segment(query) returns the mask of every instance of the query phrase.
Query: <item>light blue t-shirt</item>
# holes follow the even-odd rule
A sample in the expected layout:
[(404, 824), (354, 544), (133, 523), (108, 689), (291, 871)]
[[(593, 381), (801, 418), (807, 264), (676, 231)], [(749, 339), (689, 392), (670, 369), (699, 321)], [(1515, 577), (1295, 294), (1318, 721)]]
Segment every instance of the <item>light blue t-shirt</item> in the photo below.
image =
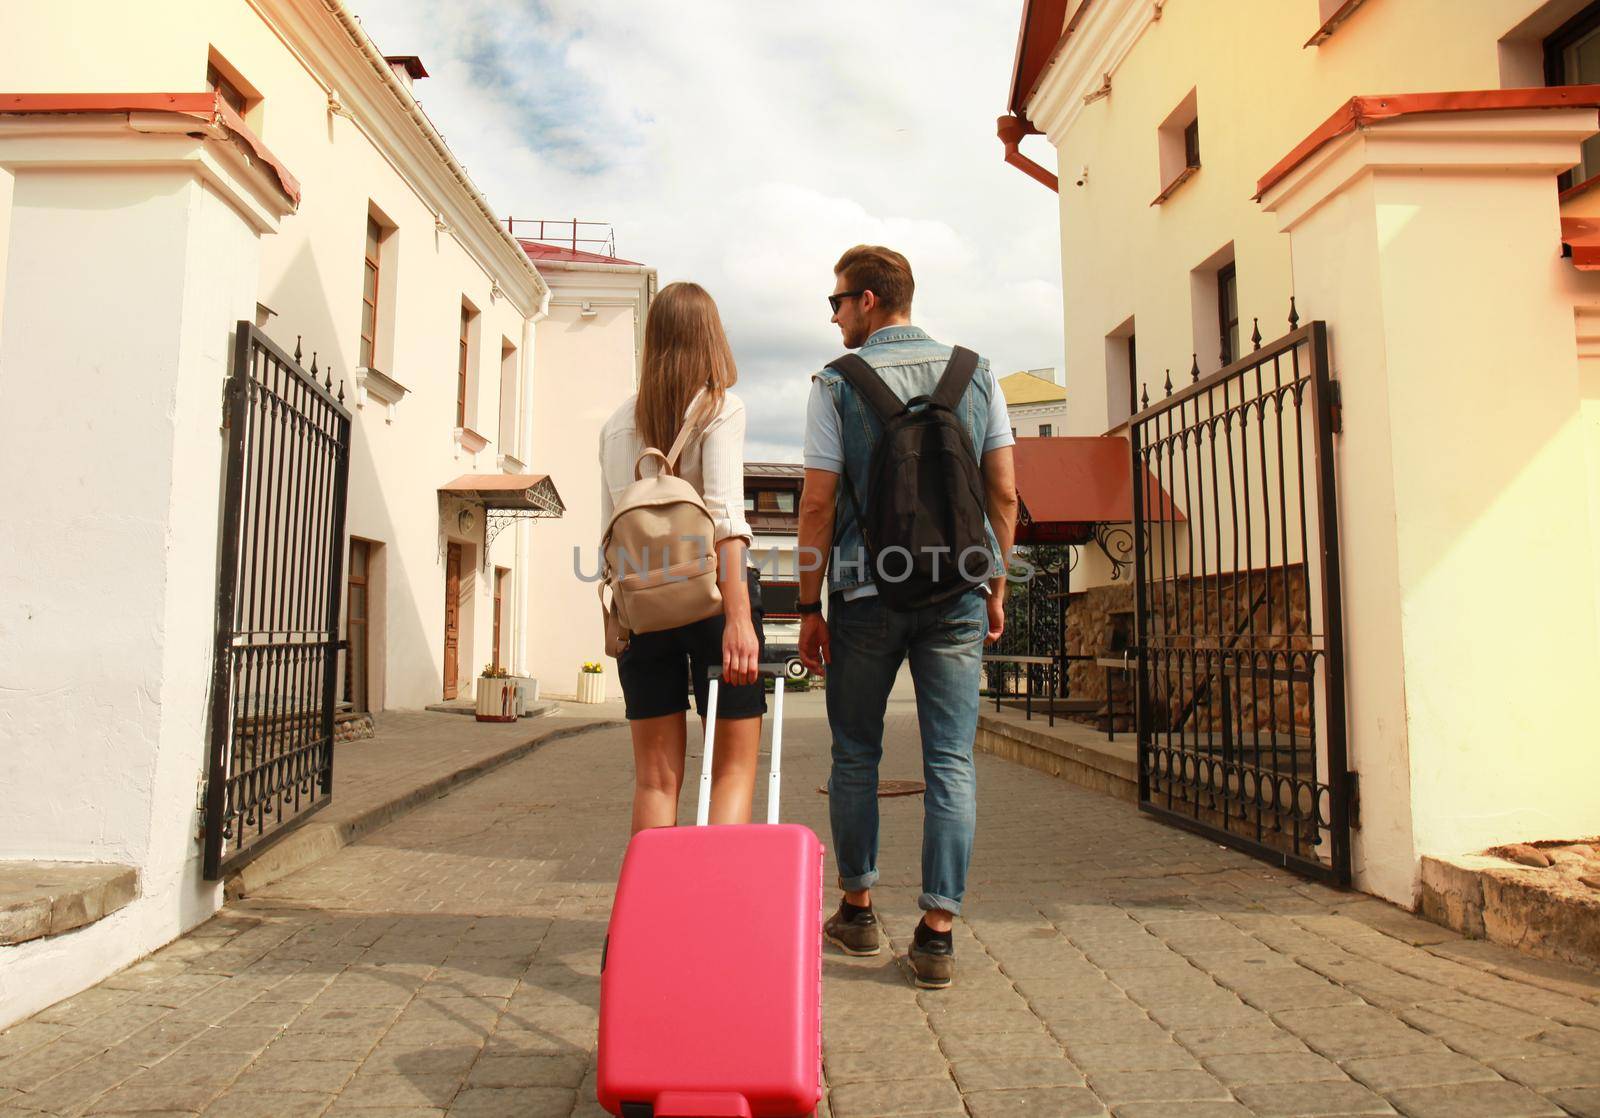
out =
[[(844, 468), (841, 422), (836, 404), (819, 379), (813, 377), (807, 408), (803, 458), (806, 468), (842, 473)], [(992, 383), (984, 444), (980, 456), (998, 448), (1015, 445), (1016, 440), (1010, 427), (1007, 406), (992, 367), (988, 372)], [(874, 595), (878, 592), (875, 584), (867, 583), (845, 591), (843, 597), (847, 601)]]

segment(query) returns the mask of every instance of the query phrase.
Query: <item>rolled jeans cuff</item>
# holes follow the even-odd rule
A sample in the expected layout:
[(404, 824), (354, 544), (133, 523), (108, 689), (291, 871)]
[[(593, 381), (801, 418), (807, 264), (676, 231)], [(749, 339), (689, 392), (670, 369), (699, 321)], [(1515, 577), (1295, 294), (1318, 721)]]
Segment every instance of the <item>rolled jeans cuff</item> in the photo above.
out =
[(925, 911), (942, 910), (957, 916), (961, 910), (961, 902), (934, 894), (925, 892), (919, 895), (917, 902), (919, 909)]
[(839, 876), (838, 881), (839, 887), (845, 892), (857, 892), (869, 889), (875, 885), (879, 878), (879, 871), (873, 870), (866, 873), (852, 877)]

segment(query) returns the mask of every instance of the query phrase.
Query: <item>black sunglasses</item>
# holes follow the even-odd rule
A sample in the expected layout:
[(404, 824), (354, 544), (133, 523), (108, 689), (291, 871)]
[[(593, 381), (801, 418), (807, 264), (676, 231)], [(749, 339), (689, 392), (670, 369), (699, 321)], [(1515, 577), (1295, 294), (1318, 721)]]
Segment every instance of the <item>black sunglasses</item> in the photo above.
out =
[(830, 306), (833, 313), (837, 315), (844, 299), (857, 297), (866, 293), (870, 289), (861, 289), (859, 290), (832, 294), (827, 297)]

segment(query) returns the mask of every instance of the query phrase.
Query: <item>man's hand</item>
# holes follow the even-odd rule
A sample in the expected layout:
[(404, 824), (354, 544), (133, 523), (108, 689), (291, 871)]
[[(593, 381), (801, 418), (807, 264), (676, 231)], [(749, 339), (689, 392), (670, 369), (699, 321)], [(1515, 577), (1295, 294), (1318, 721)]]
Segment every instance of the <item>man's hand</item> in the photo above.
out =
[(991, 594), (987, 596), (986, 605), (988, 620), (988, 629), (985, 639), (986, 645), (993, 646), (1000, 640), (1005, 628), (1004, 594)]
[(801, 661), (810, 671), (826, 676), (826, 664), (831, 661), (830, 639), (826, 621), (822, 614), (802, 614), (798, 653)]

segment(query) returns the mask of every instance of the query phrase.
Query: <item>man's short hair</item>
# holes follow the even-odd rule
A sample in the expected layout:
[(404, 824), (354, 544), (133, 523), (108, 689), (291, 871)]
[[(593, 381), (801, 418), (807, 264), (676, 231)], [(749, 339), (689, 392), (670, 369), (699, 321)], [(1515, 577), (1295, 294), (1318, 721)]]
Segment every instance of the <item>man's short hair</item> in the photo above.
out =
[(885, 310), (895, 313), (909, 312), (914, 292), (914, 281), (910, 264), (904, 256), (886, 247), (871, 245), (858, 245), (846, 251), (835, 266), (834, 272), (843, 277), (850, 290), (871, 290)]

